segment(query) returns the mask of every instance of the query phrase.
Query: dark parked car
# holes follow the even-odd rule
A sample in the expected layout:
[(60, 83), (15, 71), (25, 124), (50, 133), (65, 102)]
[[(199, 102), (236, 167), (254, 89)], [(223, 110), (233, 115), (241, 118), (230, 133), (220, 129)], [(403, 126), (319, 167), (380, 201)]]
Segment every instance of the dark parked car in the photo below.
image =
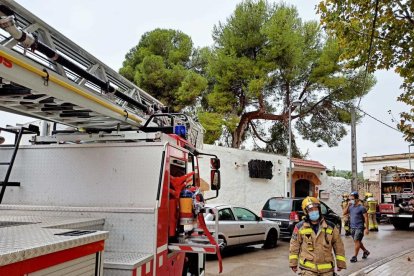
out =
[[(299, 222), (304, 215), (304, 212), (302, 211), (301, 204), (304, 198), (288, 198), (272, 197), (267, 201), (262, 210), (261, 214), (263, 218), (269, 220), (274, 221), (279, 224), (280, 232), (280, 237), (284, 237), (287, 238), (291, 236), (295, 225)], [(325, 218), (330, 221), (336, 224), (340, 231), (341, 229), (341, 217), (338, 215), (324, 203), (321, 201), (321, 211)]]

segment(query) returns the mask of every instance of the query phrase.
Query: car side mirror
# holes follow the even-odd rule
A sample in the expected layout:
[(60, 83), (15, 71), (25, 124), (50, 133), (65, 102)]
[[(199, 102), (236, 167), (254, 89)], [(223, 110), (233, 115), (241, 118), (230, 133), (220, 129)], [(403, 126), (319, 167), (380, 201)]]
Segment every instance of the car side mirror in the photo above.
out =
[(211, 175), (211, 190), (220, 190), (221, 186), (221, 182), (220, 171), (218, 170), (211, 170), (210, 177)]

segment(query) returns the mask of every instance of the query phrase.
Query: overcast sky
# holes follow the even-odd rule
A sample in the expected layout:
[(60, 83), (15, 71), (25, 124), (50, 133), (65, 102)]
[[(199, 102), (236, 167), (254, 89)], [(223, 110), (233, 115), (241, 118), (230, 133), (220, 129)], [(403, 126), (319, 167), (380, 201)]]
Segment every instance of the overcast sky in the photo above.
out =
[[(121, 66), (125, 55), (131, 48), (137, 44), (142, 34), (156, 28), (167, 28), (178, 29), (191, 36), (195, 46), (211, 46), (213, 42), (211, 35), (213, 26), (220, 21), (224, 21), (233, 12), (236, 5), (241, 1), (227, 0), (181, 0), (177, 1), (163, 0), (140, 1), (128, 0), (111, 1), (99, 0), (17, 0), (23, 6), (114, 69), (118, 70)], [(389, 124), (396, 125), (388, 111), (390, 110), (398, 122), (400, 112), (409, 108), (395, 100), (400, 93), (401, 80), (395, 73), (382, 71), (375, 74), (378, 82), (369, 95), (362, 99), (361, 108), (372, 115)], [(408, 143), (403, 140), (401, 133), (384, 126), (365, 116), (357, 128), (358, 161), (366, 155), (377, 155), (407, 152)], [(337, 147), (329, 148), (325, 146), (319, 147), (307, 141), (299, 141), (300, 148), (305, 152), (309, 149), (309, 158), (319, 161), (331, 169), (351, 169), (350, 134)], [(315, 10), (315, 5), (319, 2), (314, 0), (287, 0), (286, 2), (297, 6), (300, 16), (305, 20), (318, 19)], [(20, 123), (27, 122), (27, 118), (0, 112), (0, 125)], [(357, 170), (363, 170), (360, 162)]]

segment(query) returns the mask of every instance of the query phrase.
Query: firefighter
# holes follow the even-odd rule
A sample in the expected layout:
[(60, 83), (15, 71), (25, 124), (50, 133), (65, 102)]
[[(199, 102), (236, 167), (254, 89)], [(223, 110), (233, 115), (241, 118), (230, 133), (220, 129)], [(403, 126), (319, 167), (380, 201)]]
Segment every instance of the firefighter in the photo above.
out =
[[(349, 214), (345, 215), (343, 215), (342, 221), (342, 225), (345, 231), (345, 235), (348, 236), (352, 235), (351, 234), (350, 231), (349, 218)], [(342, 210), (344, 213), (344, 210), (348, 208), (349, 200), (349, 194), (347, 193), (345, 193), (342, 195), (343, 199), (341, 205)]]
[(313, 197), (306, 197), (302, 202), (302, 208), (306, 217), (295, 226), (290, 243), (289, 265), (293, 272), (297, 273), (298, 265), (301, 270), (301, 275), (305, 276), (310, 275), (326, 276), (335, 274), (335, 262), (338, 270), (346, 269), (346, 261), (344, 247), (339, 231), (335, 224), (329, 221), (325, 220), (321, 213), (320, 203), (319, 200)]
[(374, 197), (372, 193), (367, 192), (365, 195), (366, 197), (366, 206), (368, 215), (369, 223), (369, 230), (372, 231), (378, 231), (378, 225), (376, 217), (376, 209), (378, 204)]
[(368, 196), (372, 193), (366, 192), (365, 195), (364, 199), (362, 201), (363, 206), (368, 210), (368, 204), (367, 199), (370, 197)]

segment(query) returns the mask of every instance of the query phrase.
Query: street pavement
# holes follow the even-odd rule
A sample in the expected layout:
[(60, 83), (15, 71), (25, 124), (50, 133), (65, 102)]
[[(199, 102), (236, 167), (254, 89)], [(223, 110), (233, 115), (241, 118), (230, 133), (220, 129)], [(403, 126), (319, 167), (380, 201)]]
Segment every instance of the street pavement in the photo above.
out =
[[(409, 274), (395, 273), (395, 271), (403, 272), (404, 269), (414, 271), (414, 225), (413, 223), (409, 231), (396, 231), (392, 225), (380, 225), (379, 232), (372, 232), (364, 238), (364, 244), (371, 253), (367, 260), (363, 260), (361, 251), (357, 263), (350, 263), (348, 259), (352, 258), (354, 245), (351, 237), (342, 236), (344, 242), (346, 253), (348, 269), (342, 271), (337, 274), (342, 275), (348, 275), (360, 271), (369, 266), (374, 266), (369, 275), (410, 275), (414, 275), (414, 272)], [(209, 257), (206, 264), (207, 276), (220, 275), (250, 276), (269, 275), (295, 275), (288, 267), (289, 240), (279, 240), (277, 248), (268, 250), (262, 249), (261, 246), (252, 246), (233, 249), (224, 254), (223, 259), (223, 273), (218, 275), (218, 268), (217, 261), (213, 258)], [(383, 262), (392, 255), (406, 253), (399, 257), (382, 264), (382, 270), (374, 265), (381, 261)], [(376, 272), (382, 271), (378, 274)]]
[(414, 271), (414, 249), (409, 250), (399, 253), (395, 254), (387, 258), (381, 260), (350, 275), (353, 276), (361, 276), (365, 275), (369, 276), (384, 275), (395, 275), (402, 276), (404, 275), (409, 276), (413, 275)]

